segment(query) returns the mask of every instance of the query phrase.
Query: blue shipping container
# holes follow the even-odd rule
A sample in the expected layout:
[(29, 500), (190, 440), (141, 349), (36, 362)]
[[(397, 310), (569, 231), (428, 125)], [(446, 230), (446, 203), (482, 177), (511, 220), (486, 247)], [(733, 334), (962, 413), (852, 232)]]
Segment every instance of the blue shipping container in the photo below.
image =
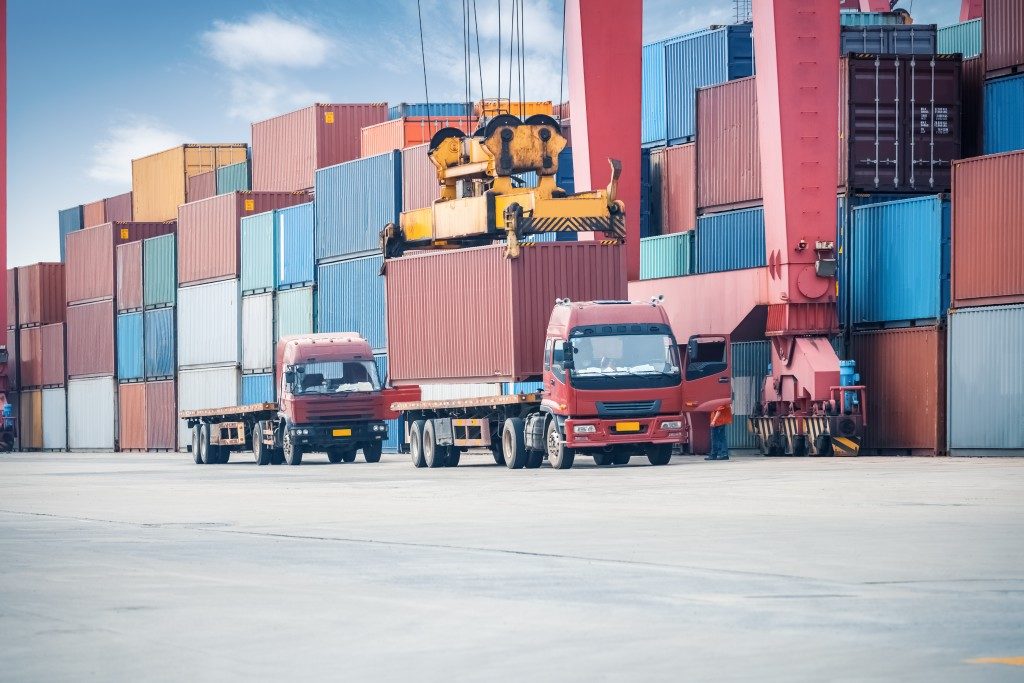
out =
[(665, 145), (666, 132), (664, 40), (653, 44), (644, 45), (642, 49), (642, 98), (641, 142), (643, 146)]
[(840, 26), (861, 26), (884, 25), (891, 25), (902, 24), (902, 18), (894, 12), (871, 12), (849, 11), (843, 10), (840, 14)]
[(708, 273), (766, 266), (765, 220), (763, 207), (703, 215), (697, 218), (695, 241), (695, 273)]
[(448, 117), (471, 116), (473, 111), (473, 104), (453, 102), (443, 102), (441, 103), (402, 103), (390, 106), (388, 112), (388, 120), (413, 116)]
[(516, 395), (536, 393), (540, 393), (544, 387), (542, 381), (527, 381), (529, 382), (502, 383), (502, 395)]
[(316, 209), (315, 252), (317, 261), (379, 250), (379, 232), (389, 223), (398, 223), (402, 205), (401, 152), (395, 151), (352, 161), (317, 170), (315, 175)]
[(1021, 122), (1021, 114), (1024, 110), (1024, 74), (1010, 76), (985, 81), (984, 108), (984, 154), (993, 154), (1024, 149), (1024, 126)]
[(850, 231), (850, 248), (847, 256), (850, 260), (851, 326), (870, 326), (908, 323), (913, 321), (939, 319), (944, 316), (949, 306), (950, 250), (950, 203), (943, 195), (934, 195), (853, 208)]
[(248, 160), (220, 167), (216, 171), (216, 186), (217, 194), (225, 194), (238, 191), (247, 191), (251, 190), (251, 173), (250, 162)]
[(314, 204), (310, 202), (275, 211), (276, 253), (276, 285), (278, 289), (289, 288), (311, 283), (315, 280), (314, 239)]
[(937, 46), (939, 54), (961, 54), (965, 59), (975, 57), (982, 53), (982, 20), (980, 18), (939, 28), (937, 32)]
[(275, 402), (276, 398), (275, 396), (274, 375), (271, 373), (263, 374), (250, 374), (242, 376), (241, 389), (241, 404), (246, 405)]
[[(387, 421), (388, 437), (383, 446), (385, 451), (397, 451), (403, 436), (404, 427), (402, 418)], [(375, 354), (374, 358), (377, 365), (380, 381), (382, 386), (387, 386), (388, 376), (388, 361), (387, 354)]]
[(122, 381), (139, 380), (143, 378), (144, 368), (143, 315), (140, 311), (118, 315), (116, 324), (117, 332), (116, 344), (117, 348), (117, 370), (118, 378)]
[(59, 238), (60, 260), (64, 263), (66, 254), (65, 239), (66, 235), (74, 231), (82, 229), (83, 225), (83, 207), (81, 205), (71, 208), (59, 211)]
[(375, 350), (386, 348), (386, 306), (384, 278), (379, 275), (382, 257), (378, 255), (320, 265), (318, 269), (317, 322), (318, 332), (339, 332), (352, 331), (359, 332)]
[(166, 307), (144, 311), (145, 362), (145, 376), (147, 380), (166, 377), (173, 377), (175, 370), (175, 345), (176, 341), (175, 322), (175, 307)]

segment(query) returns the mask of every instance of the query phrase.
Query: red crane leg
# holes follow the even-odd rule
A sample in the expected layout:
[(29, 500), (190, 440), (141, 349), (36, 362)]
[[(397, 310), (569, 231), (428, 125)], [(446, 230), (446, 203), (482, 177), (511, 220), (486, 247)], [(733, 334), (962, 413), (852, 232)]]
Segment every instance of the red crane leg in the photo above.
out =
[(962, 22), (980, 18), (984, 16), (984, 0), (962, 0), (959, 20)]

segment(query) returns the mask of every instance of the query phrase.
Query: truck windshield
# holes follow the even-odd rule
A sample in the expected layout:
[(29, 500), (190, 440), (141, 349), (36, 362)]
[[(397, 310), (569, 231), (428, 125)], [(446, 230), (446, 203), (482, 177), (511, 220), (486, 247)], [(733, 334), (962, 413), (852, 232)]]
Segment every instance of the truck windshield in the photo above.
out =
[(294, 378), (291, 389), (293, 394), (300, 395), (379, 391), (380, 386), (375, 363), (370, 361), (325, 361), (293, 365)]
[(577, 337), (572, 339), (573, 362), (570, 372), (574, 385), (580, 388), (631, 388), (676, 386), (681, 380), (679, 353), (674, 340), (670, 335), (656, 334), (626, 334)]

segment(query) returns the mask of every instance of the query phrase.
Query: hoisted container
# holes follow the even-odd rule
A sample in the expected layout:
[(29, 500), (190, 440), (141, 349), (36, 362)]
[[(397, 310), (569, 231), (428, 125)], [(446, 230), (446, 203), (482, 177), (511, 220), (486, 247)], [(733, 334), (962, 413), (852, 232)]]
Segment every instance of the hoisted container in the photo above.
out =
[(868, 26), (842, 26), (840, 36), (840, 53), (903, 55), (916, 55), (929, 56), (937, 53), (937, 26), (933, 24), (891, 24)]
[(141, 309), (143, 305), (143, 241), (136, 241), (117, 245), (116, 250), (116, 290), (117, 310), (121, 312)]
[(120, 451), (144, 451), (147, 447), (147, 399), (146, 384), (142, 383), (120, 384), (118, 388), (118, 397), (119, 415), (118, 419), (119, 437), (118, 442)]
[(62, 387), (45, 388), (41, 391), (42, 441), (42, 448), (47, 451), (62, 451), (67, 450), (67, 400), (66, 389)]
[(385, 299), (385, 279), (379, 275), (382, 257), (377, 255), (320, 265), (318, 269), (317, 332), (335, 332), (352, 331), (359, 332), (370, 344), (373, 349), (383, 349), (387, 343), (386, 329), (387, 319)]
[(316, 171), (316, 212), (315, 251), (317, 261), (379, 250), (379, 233), (389, 223), (397, 224), (402, 207), (401, 156), (400, 152), (392, 152), (332, 166)]
[(175, 393), (175, 383), (172, 381), (146, 382), (146, 416), (147, 450), (174, 450), (176, 446), (176, 425), (177, 421)]
[(39, 450), (43, 448), (43, 426), (42, 403), (42, 390), (37, 389), (21, 391), (18, 396), (18, 410), (20, 446), (21, 450)]
[(65, 340), (65, 323), (58, 323), (42, 326), (39, 329), (42, 351), (41, 386), (46, 387), (56, 387), (65, 385), (66, 373)]
[(274, 211), (276, 243), (276, 288), (283, 289), (312, 284), (315, 278), (314, 235), (315, 231), (314, 210), (314, 202), (309, 202)]
[(120, 382), (141, 382), (144, 376), (144, 338), (143, 312), (124, 313), (117, 316), (117, 376)]
[(217, 169), (210, 170), (187, 178), (186, 203), (200, 201), (215, 196), (217, 193), (216, 183), (217, 177)]
[(383, 103), (371, 104), (317, 104), (263, 121), (252, 123), (253, 154), (252, 159), (252, 186), (255, 191), (291, 192), (314, 187), (314, 173), (318, 169), (358, 158), (360, 153), (360, 132), (363, 127), (387, 120), (387, 105)]
[[(63, 322), (66, 304), (65, 287), (65, 265), (61, 263), (38, 263), (17, 268), (17, 323), (19, 327), (34, 326)], [(8, 326), (14, 323), (9, 319)]]
[(693, 274), (693, 243), (694, 231), (642, 238), (640, 242), (640, 279), (642, 280), (689, 275)]
[(172, 221), (167, 223), (110, 223), (73, 233), (67, 237), (66, 276), (66, 296), (68, 305), (116, 297), (116, 275), (117, 267), (115, 255), (117, 245), (175, 232), (176, 223)]
[(171, 307), (146, 310), (144, 316), (144, 349), (145, 353), (144, 370), (145, 378), (149, 380), (173, 377), (176, 362), (175, 353), (176, 336), (175, 323), (175, 309)]
[[(240, 373), (237, 365), (183, 370), (178, 374), (178, 412), (240, 405)], [(185, 449), (191, 445), (190, 431), (184, 420), (176, 419), (178, 449)]]
[(985, 0), (983, 29), (984, 37), (984, 52), (988, 77), (994, 77), (1019, 72), (1024, 64), (1024, 9), (1019, 0)]
[(943, 54), (960, 54), (966, 59), (982, 55), (982, 19), (978, 18), (938, 28), (937, 33), (937, 52)]
[(427, 207), (440, 197), (440, 186), (437, 175), (437, 169), (433, 164), (429, 156), (429, 144), (423, 144), (403, 149), (401, 153), (402, 165), (401, 177), (402, 181), (402, 202), (403, 210), (413, 210)]
[(242, 368), (244, 373), (268, 371), (274, 367), (274, 294), (270, 292), (242, 297), (241, 304)]
[(271, 373), (262, 373), (260, 374), (246, 374), (242, 376), (241, 385), (241, 405), (248, 405), (271, 402), (275, 402), (274, 381), (274, 375)]
[(758, 267), (766, 265), (765, 219), (763, 206), (747, 209), (703, 215), (698, 218), (695, 234), (695, 273), (708, 273)]
[(171, 234), (143, 240), (143, 257), (144, 305), (146, 309), (174, 305), (177, 286), (176, 236)]
[(67, 372), (69, 378), (103, 375), (114, 376), (116, 371), (115, 344), (115, 307), (112, 298), (91, 303), (69, 306), (66, 313), (67, 353)]
[(404, 117), (466, 117), (472, 115), (473, 107), (465, 102), (434, 102), (430, 103), (399, 103), (388, 108), (388, 119), (396, 119)]
[(59, 233), (59, 240), (60, 260), (64, 263), (66, 254), (65, 247), (65, 239), (67, 235), (83, 228), (83, 207), (80, 205), (59, 211), (58, 221)]
[(696, 143), (697, 195), (697, 209), (727, 206), (738, 209), (741, 204), (756, 204), (761, 202), (762, 193), (757, 112), (756, 78), (744, 78), (697, 90), (697, 128), (699, 132)]
[(133, 160), (132, 164), (133, 210), (133, 220), (142, 222), (175, 220), (179, 206), (186, 203), (187, 182), (190, 177), (245, 160), (249, 154), (246, 143), (230, 144), (186, 144)]
[(238, 191), (248, 191), (252, 190), (251, 181), (250, 161), (246, 160), (237, 163), (224, 166), (216, 170), (216, 186), (217, 194), (225, 194)]
[(240, 300), (238, 280), (225, 280), (207, 284), (178, 288), (177, 351), (179, 368), (230, 363), (236, 365), (241, 362), (240, 321)]
[(316, 330), (314, 317), (315, 309), (314, 287), (304, 287), (279, 291), (275, 298), (275, 339), (298, 334), (311, 334)]
[(984, 154), (993, 154), (1024, 149), (1024, 128), (1019, 117), (1024, 108), (1024, 74), (986, 80), (984, 87)]
[(365, 127), (361, 131), (361, 157), (367, 157), (428, 143), (437, 132), (444, 128), (457, 128), (469, 135), (473, 134), (477, 126), (477, 119), (470, 117), (434, 117), (416, 116), (393, 119)]
[(242, 218), (240, 224), (241, 261), (240, 276), (242, 295), (273, 290), (275, 281), (275, 262), (274, 211), (269, 211)]
[(67, 388), (68, 423), (68, 444), (71, 451), (116, 451), (116, 442), (118, 415), (117, 386), (114, 377), (110, 376), (69, 380)]
[(534, 115), (540, 115), (553, 116), (554, 108), (552, 101), (521, 101), (500, 98), (489, 98), (474, 102), (472, 114), (478, 118), (493, 118), (500, 114), (510, 114), (517, 117), (523, 121)]

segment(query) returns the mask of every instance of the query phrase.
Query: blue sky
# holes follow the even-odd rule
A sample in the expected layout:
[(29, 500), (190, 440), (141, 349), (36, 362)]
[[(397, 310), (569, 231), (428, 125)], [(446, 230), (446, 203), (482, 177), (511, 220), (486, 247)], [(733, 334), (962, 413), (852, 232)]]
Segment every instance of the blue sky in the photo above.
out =
[[(386, 3), (345, 0), (244, 1), (240, 0), (152, 2), (121, 0), (8, 0), (8, 234), (10, 266), (58, 258), (57, 210), (130, 190), (130, 159), (184, 142), (249, 142), (250, 122), (319, 101), (422, 101), (423, 91), (415, 1), (397, 0)], [(430, 95), (434, 101), (462, 99), (461, 1), (423, 0)], [(526, 0), (528, 99), (558, 99), (562, 0)], [(645, 40), (654, 40), (717, 23), (728, 23), (732, 15), (732, 0), (645, 0)], [(478, 1), (485, 84), (489, 97), (496, 83), (496, 0)], [(947, 24), (957, 20), (959, 0), (904, 0), (918, 21)], [(512, 0), (500, 0), (507, 12)]]

